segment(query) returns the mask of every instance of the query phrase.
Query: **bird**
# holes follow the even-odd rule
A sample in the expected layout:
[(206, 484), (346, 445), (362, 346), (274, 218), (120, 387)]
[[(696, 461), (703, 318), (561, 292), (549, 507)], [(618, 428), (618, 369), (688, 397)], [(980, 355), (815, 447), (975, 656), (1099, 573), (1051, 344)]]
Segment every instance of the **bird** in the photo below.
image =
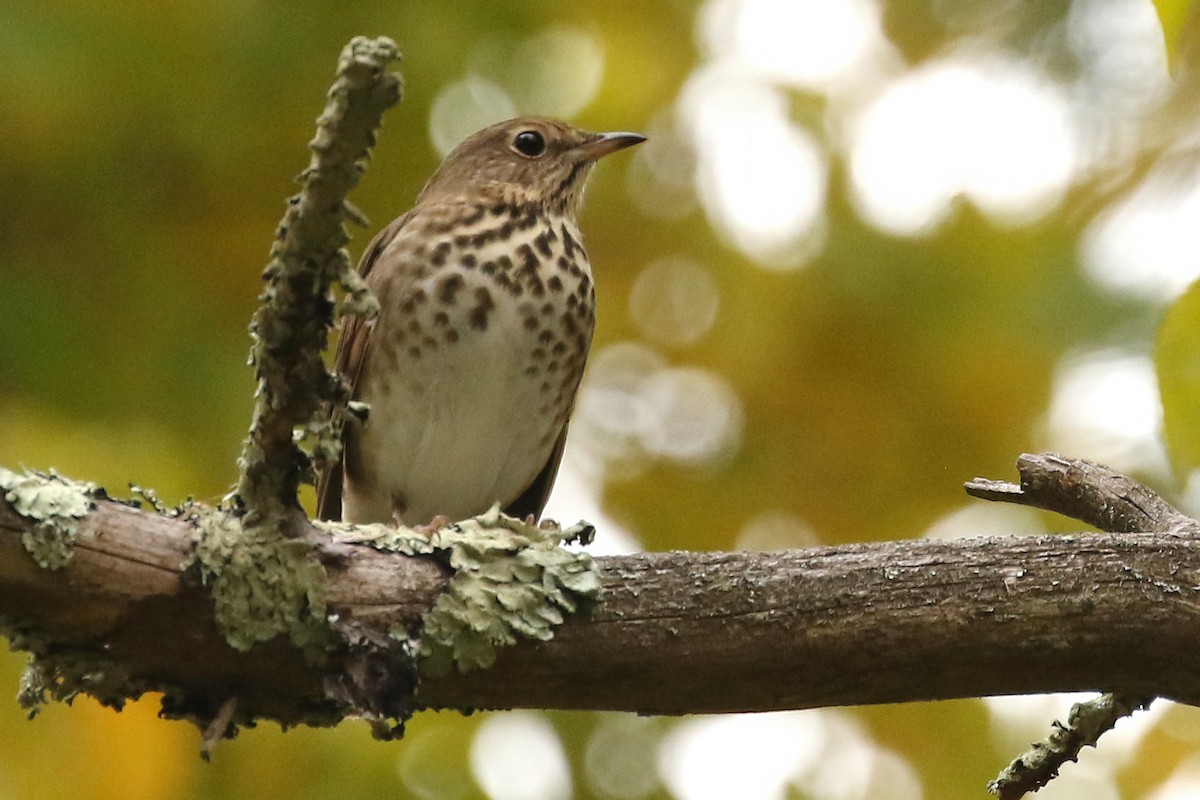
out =
[(333, 367), (349, 384), (352, 399), (368, 405), (367, 418), (344, 425), (342, 459), (328, 466), (318, 480), (318, 518), (359, 524), (382, 523), (418, 527), (477, 516), (497, 504), (509, 515), (535, 522), (541, 515), (559, 468), (569, 422), (591, 344), (595, 321), (595, 292), (591, 268), (577, 220), (586, 180), (598, 159), (646, 140), (631, 132), (594, 133), (548, 118), (517, 118), (491, 125), (465, 139), (446, 156), (419, 194), (413, 207), (381, 230), (366, 248), (357, 269), (380, 303), (376, 319), (344, 318)]

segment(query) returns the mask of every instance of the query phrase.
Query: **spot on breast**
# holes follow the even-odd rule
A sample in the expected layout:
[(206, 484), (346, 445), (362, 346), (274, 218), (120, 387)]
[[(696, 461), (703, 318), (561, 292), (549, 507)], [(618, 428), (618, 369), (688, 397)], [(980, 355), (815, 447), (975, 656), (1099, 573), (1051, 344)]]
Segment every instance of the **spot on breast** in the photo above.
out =
[(565, 223), (560, 226), (565, 253), (567, 257), (571, 257), (576, 250), (582, 252), (582, 248), (569, 231)]
[(452, 248), (452, 244), (448, 241), (443, 241), (436, 246), (430, 257), (430, 262), (436, 267), (440, 267), (444, 265)]
[(485, 287), (476, 288), (474, 293), (476, 304), (470, 311), (468, 317), (470, 326), (474, 329), (482, 331), (486, 330), (488, 326), (488, 316), (495, 306), (489, 290)]
[(531, 270), (535, 272), (538, 269), (539, 263), (532, 247), (527, 242), (516, 249), (516, 254), (522, 261), (523, 268)]
[(444, 305), (454, 305), (456, 300), (457, 294), (465, 285), (462, 275), (457, 273), (452, 273), (445, 278), (439, 285), (438, 290), (438, 298)]

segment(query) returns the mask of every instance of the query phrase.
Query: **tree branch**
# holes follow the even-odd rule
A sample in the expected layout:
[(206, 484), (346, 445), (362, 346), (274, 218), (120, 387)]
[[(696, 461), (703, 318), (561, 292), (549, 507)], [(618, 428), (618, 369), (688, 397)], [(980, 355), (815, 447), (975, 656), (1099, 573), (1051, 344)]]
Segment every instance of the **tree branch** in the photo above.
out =
[[(1200, 524), (1183, 514), (1148, 488), (1104, 466), (1050, 454), (1022, 454), (1017, 463), (1021, 481), (1019, 485), (979, 478), (964, 485), (968, 494), (985, 499), (1029, 505), (1067, 515), (1111, 532), (1165, 530), (1193, 535), (1200, 531)], [(1051, 733), (1018, 757), (987, 787), (1002, 800), (1015, 800), (1046, 785), (1066, 763), (1075, 761), (1084, 746), (1095, 746), (1100, 736), (1115, 726), (1120, 719), (1148, 706), (1154, 700), (1154, 693), (1109, 692), (1094, 700), (1073, 705), (1066, 724), (1055, 721)]]
[(299, 510), (296, 499), (302, 477), (310, 470), (309, 459), (295, 443), (294, 431), (311, 426), (322, 403), (345, 400), (338, 382), (327, 370), (321, 358), (334, 317), (329, 288), (339, 280), (348, 293), (354, 313), (373, 313), (378, 306), (354, 271), (343, 247), (350, 240), (343, 222), (358, 215), (344, 200), (365, 169), (383, 113), (400, 100), (401, 79), (386, 68), (400, 56), (391, 39), (356, 37), (343, 49), (325, 110), (319, 119), (310, 164), (301, 175), (302, 189), (290, 202), (272, 250), (272, 260), (263, 274), (268, 283), (250, 327), (254, 341), (250, 355), (258, 383), (253, 420), (239, 460), (240, 474), (233, 505), (261, 517), (282, 519), (288, 510)]
[[(1200, 703), (1200, 655), (1192, 645), (1200, 628), (1200, 611), (1189, 576), (1200, 570), (1200, 541), (1175, 532), (1126, 535), (1095, 534), (862, 544), (772, 553), (659, 553), (597, 559), (603, 590), (590, 615), (569, 617), (550, 642), (523, 642), (501, 651), (492, 669), (420, 680), (415, 699), (422, 707), (611, 709), (666, 714), (784, 709), (1102, 688)], [(446, 570), (432, 560), (378, 552), (367, 545), (338, 542), (313, 529), (328, 576), (327, 601), (349, 644), (308, 661), (282, 637), (243, 653), (231, 649), (215, 626), (206, 593), (188, 583), (180, 567), (192, 545), (191, 524), (101, 501), (79, 524), (74, 557), (63, 571), (39, 569), (19, 542), (32, 523), (0, 502), (0, 616), (20, 624), (17, 645), (63, 658), (67, 654), (119, 663), (143, 690), (165, 691), (168, 712), (210, 720), (233, 693), (239, 698), (238, 719), (269, 718), (285, 723), (337, 721), (355, 706), (387, 710), (395, 688), (377, 673), (362, 679), (363, 664), (386, 664), (394, 626), (411, 631), (447, 584)]]
[(1017, 461), (1021, 484), (977, 478), (964, 485), (969, 495), (982, 499), (1026, 505), (1055, 512), (1110, 532), (1130, 532), (1155, 531), (1200, 532), (1200, 523), (1177, 510), (1156, 493), (1129, 477), (1098, 464), (1048, 453), (1022, 454)]

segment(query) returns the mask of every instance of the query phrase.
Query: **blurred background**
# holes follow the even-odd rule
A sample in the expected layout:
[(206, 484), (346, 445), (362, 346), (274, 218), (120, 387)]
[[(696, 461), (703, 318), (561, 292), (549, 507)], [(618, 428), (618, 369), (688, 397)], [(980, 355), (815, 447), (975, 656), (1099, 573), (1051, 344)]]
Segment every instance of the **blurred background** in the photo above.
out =
[[(340, 49), (353, 34), (392, 35), (404, 52), (405, 101), (388, 115), (372, 166), (352, 199), (373, 221), (350, 245), (356, 258), (375, 229), (406, 209), (444, 152), (477, 127), (521, 113), (556, 115), (596, 130), (641, 130), (651, 141), (602, 163), (592, 178), (581, 222), (598, 279), (599, 331), (550, 516), (598, 524), (597, 553), (672, 549), (771, 549), (857, 541), (1074, 530), (1079, 524), (1023, 509), (968, 501), (960, 484), (977, 475), (1012, 479), (1018, 453), (1049, 448), (1131, 472), (1196, 514), (1200, 497), (1161, 444), (1162, 410), (1152, 353), (1162, 314), (1200, 272), (1200, 188), (1194, 84), (1176, 62), (1186, 2), (1135, 0), (728, 0), (323, 3), (5, 0), (0, 22), (0, 465), (55, 469), (122, 493), (130, 482), (153, 487), (168, 501), (221, 498), (252, 409), (247, 329), (276, 224), (299, 171)], [(157, 719), (155, 697), (114, 714), (85, 699), (26, 722), (14, 703), (0, 703), (0, 797), (365, 797), (654, 800), (817, 798), (852, 800), (982, 797), (988, 780), (1073, 701), (1058, 695), (683, 720), (583, 713), (420, 714), (401, 743), (374, 743), (364, 725), (283, 732), (271, 724), (244, 732), (203, 765), (195, 729)], [(1171, 800), (1200, 796), (1200, 712), (1163, 702), (1122, 724), (1038, 797)], [(15, 696), (22, 655), (0, 659), (0, 684)]]

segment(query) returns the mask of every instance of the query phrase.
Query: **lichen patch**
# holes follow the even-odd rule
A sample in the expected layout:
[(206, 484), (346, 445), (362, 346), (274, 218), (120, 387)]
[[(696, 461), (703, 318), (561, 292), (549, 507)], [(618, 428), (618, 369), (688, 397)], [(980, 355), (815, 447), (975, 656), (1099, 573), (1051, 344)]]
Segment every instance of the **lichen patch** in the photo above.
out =
[(98, 490), (94, 484), (71, 481), (52, 471), (47, 474), (32, 472), (19, 474), (0, 467), (0, 491), (18, 514), (24, 518), (36, 521), (35, 527), (21, 534), (21, 543), (40, 566), (52, 570), (64, 568), (70, 561), (78, 524), (94, 507), (94, 495)]

